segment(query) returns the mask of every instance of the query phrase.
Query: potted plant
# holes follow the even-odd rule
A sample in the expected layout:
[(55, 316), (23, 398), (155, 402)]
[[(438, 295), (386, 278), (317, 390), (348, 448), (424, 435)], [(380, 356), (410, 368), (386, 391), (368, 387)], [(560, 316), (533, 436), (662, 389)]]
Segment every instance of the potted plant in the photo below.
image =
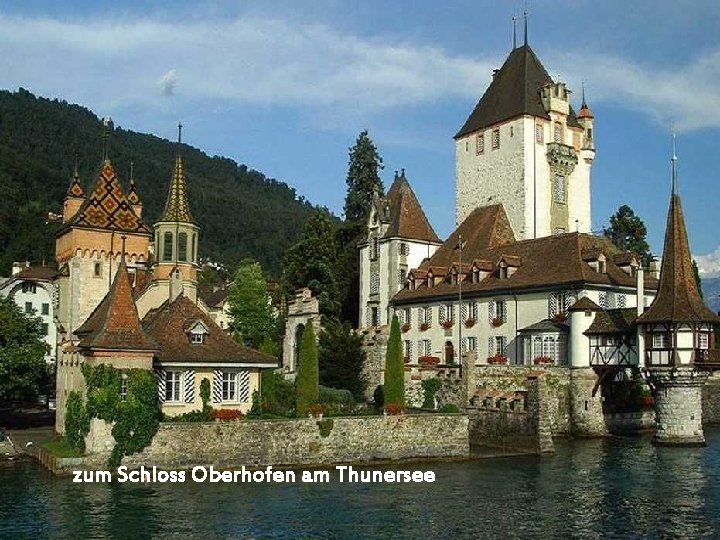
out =
[(452, 320), (448, 319), (441, 323), (441, 325), (444, 329), (448, 329), (452, 328), (453, 324), (454, 324)]
[(539, 356), (534, 359), (533, 362), (536, 365), (548, 365), (553, 363), (553, 362), (552, 358), (545, 356)]
[(505, 321), (500, 317), (494, 317), (491, 321), (491, 325), (494, 327), (499, 327), (503, 325)]
[(385, 405), (384, 411), (386, 415), (399, 415), (403, 413), (404, 411), (403, 407), (401, 405), (393, 403), (390, 403)]
[(406, 355), (403, 359), (403, 361), (405, 364), (409, 364), (410, 362), (410, 358), (407, 356)]
[(565, 322), (567, 319), (567, 314), (564, 312), (557, 312), (553, 318), (554, 322)]
[(476, 322), (474, 318), (468, 318), (467, 320), (466, 318), (465, 324), (464, 322), (466, 328), (471, 328), (475, 325), (475, 321)]
[(402, 332), (405, 333), (409, 331), (411, 327), (410, 323), (404, 323), (401, 328)]
[(427, 355), (423, 355), (418, 358), (419, 363), (422, 365), (439, 365), (440, 361), (440, 358), (435, 356)]
[(421, 331), (425, 331), (429, 329), (430, 327), (430, 323), (426, 322), (424, 322), (420, 325), (420, 329)]
[(321, 419), (322, 419), (324, 410), (323, 406), (320, 404), (312, 404), (314, 405), (310, 405), (308, 409), (311, 415), (316, 418)]

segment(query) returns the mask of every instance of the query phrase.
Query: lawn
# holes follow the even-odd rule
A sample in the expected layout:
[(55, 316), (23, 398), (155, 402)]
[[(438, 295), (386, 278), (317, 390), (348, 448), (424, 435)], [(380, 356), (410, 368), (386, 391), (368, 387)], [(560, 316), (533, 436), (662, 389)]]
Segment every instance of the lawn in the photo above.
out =
[(40, 446), (57, 457), (66, 458), (83, 457), (84, 454), (71, 446), (65, 438), (61, 436), (54, 436), (54, 437), (40, 444)]

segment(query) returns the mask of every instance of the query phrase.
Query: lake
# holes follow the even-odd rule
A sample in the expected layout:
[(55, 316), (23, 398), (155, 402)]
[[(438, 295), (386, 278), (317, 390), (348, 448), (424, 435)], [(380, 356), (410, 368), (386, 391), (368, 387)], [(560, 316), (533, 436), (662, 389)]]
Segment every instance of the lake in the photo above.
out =
[(372, 484), (338, 483), (338, 473), (332, 468), (330, 484), (216, 484), (187, 482), (182, 484), (73, 484), (70, 477), (55, 477), (31, 461), (0, 468), (0, 538), (48, 537), (53, 538), (119, 537), (124, 538), (386, 538), (609, 537), (720, 537), (720, 428), (706, 431), (709, 447), (698, 449), (654, 448), (648, 439), (558, 440), (556, 455), (511, 457), (458, 462), (407, 464), (376, 469), (434, 470), (436, 483)]

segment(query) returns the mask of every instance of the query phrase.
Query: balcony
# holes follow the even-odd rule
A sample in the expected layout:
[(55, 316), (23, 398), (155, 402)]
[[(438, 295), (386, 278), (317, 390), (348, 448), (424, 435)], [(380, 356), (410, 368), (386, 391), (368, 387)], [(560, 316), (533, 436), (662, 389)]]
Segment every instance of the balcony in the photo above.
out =
[(693, 362), (696, 367), (709, 370), (720, 370), (720, 349), (695, 349), (693, 357)]

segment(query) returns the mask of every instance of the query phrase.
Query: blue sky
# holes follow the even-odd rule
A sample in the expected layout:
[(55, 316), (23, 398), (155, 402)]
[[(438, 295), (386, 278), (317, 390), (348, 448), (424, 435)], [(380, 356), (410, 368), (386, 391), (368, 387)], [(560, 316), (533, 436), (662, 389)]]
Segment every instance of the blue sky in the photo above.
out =
[[(523, 2), (511, 0), (382, 1), (292, 0), (220, 2), (138, 1), (131, 2), (6, 0), (0, 8), (0, 87), (12, 89), (22, 86), (36, 93), (86, 105), (102, 116), (111, 115), (117, 125), (174, 139), (178, 119), (184, 123), (184, 140), (212, 154), (226, 155), (292, 185), (309, 200), (341, 214), (349, 148), (360, 131), (367, 128), (385, 160), (384, 180), (388, 187), (395, 169), (404, 168), (439, 236), (445, 237), (454, 225), (454, 148), (452, 138), (488, 85), (492, 69), (500, 66), (509, 51), (512, 13), (523, 11)], [(680, 185), (692, 249), (706, 272), (720, 272), (720, 250), (717, 154), (720, 150), (720, 1), (530, 0), (529, 42), (553, 77), (567, 82), (579, 103), (581, 81), (585, 79), (589, 104), (595, 113), (597, 154), (592, 177), (593, 227), (599, 230), (620, 204), (630, 204), (647, 223), (652, 250), (661, 251), (670, 182), (670, 131), (673, 124), (678, 133)]]

